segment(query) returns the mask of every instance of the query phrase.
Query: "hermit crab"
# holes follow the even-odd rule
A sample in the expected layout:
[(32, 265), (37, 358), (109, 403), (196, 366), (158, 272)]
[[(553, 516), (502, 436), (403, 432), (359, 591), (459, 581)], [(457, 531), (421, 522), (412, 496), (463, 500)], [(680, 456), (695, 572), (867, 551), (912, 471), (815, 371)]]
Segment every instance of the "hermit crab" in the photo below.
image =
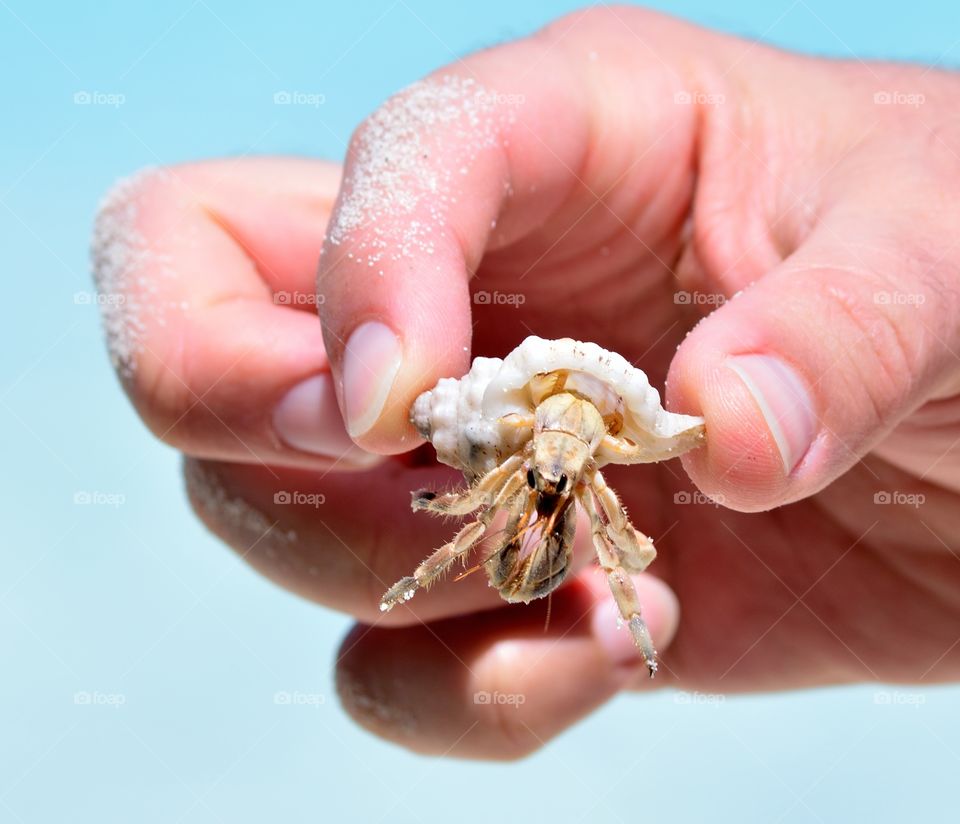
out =
[(656, 655), (629, 572), (643, 571), (656, 556), (652, 540), (633, 527), (615, 492), (607, 485), (599, 468), (609, 463), (628, 464), (664, 461), (697, 446), (705, 439), (703, 418), (666, 412), (644, 373), (619, 355), (597, 345), (568, 339), (546, 340), (531, 335), (504, 359), (477, 357), (463, 379), (446, 378), (416, 399), (410, 419), (421, 435), (431, 441), (441, 462), (463, 471), (469, 488), (441, 494), (423, 489), (412, 494), (412, 510), (459, 516), (481, 511), (478, 517), (461, 528), (451, 541), (430, 555), (411, 575), (400, 580), (385, 593), (379, 606), (383, 612), (413, 597), (418, 588), (429, 587), (458, 560), (465, 561), (486, 534), (498, 512), (506, 512), (506, 525), (482, 563), (490, 582), (508, 602), (527, 602), (547, 595), (563, 582), (571, 561), (577, 502), (590, 520), (594, 547), (622, 616), (652, 676), (657, 670)]

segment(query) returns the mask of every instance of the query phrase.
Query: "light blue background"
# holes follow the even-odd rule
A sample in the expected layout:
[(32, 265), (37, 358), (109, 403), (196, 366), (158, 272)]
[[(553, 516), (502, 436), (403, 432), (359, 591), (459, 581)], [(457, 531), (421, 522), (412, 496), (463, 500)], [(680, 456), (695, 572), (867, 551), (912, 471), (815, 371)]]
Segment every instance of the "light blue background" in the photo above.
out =
[[(95, 201), (112, 180), (143, 165), (247, 152), (340, 156), (353, 125), (389, 93), (457, 55), (531, 30), (576, 5), (562, 2), (451, 2), (253, 3), (177, 0), (168, 4), (0, 2), (0, 105), (3, 111), (0, 163), (0, 246), (3, 268), (0, 452), (4, 533), (0, 554), (0, 822), (491, 821), (494, 817), (538, 821), (956, 821), (960, 733), (957, 689), (910, 692), (914, 704), (876, 705), (874, 687), (731, 699), (719, 704), (679, 704), (672, 694), (621, 698), (532, 758), (505, 766), (422, 759), (374, 739), (351, 724), (332, 697), (331, 660), (347, 620), (270, 586), (203, 531), (185, 506), (176, 454), (150, 438), (119, 390), (103, 352), (95, 307), (75, 304), (74, 293), (91, 290), (85, 252)], [(953, 3), (726, 0), (658, 4), (702, 23), (816, 53), (955, 61), (959, 22)], [(320, 109), (272, 105), (280, 88), (323, 93), (327, 100)], [(329, 697), (320, 708), (275, 706), (277, 690), (301, 690)], [(122, 107), (74, 105), (73, 95), (82, 90), (124, 94)], [(77, 490), (121, 493), (120, 507), (73, 505)], [(78, 706), (76, 692), (123, 695), (124, 706)]]

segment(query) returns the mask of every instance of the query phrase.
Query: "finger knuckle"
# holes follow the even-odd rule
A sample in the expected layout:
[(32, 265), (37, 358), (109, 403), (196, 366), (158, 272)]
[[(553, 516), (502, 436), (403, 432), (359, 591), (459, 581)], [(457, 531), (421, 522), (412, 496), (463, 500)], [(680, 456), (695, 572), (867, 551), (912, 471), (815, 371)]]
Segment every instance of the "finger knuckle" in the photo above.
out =
[(538, 37), (550, 41), (566, 38), (573, 30), (584, 37), (598, 33), (627, 34), (634, 29), (638, 32), (647, 30), (651, 27), (664, 22), (665, 18), (655, 12), (634, 6), (613, 3), (586, 7), (572, 11), (550, 22), (537, 32)]
[(844, 344), (839, 348), (852, 371), (862, 377), (858, 383), (872, 408), (876, 425), (883, 425), (891, 409), (897, 408), (913, 391), (915, 378), (919, 376), (922, 345), (918, 337), (907, 335), (907, 329), (914, 324), (906, 323), (898, 298), (908, 287), (901, 280), (887, 276), (878, 271), (860, 272), (855, 281), (835, 277), (833, 272), (818, 273), (813, 282), (826, 308), (825, 317), (834, 317), (838, 323), (838, 333)]

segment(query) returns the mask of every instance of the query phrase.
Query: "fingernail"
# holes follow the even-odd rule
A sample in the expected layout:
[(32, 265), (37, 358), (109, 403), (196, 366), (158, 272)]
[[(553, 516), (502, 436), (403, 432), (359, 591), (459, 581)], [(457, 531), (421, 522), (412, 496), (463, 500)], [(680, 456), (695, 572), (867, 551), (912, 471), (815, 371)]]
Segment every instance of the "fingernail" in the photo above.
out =
[(741, 379), (757, 403), (780, 452), (786, 475), (792, 472), (810, 447), (817, 428), (816, 417), (812, 400), (804, 382), (796, 371), (781, 359), (770, 355), (751, 354), (736, 356), (728, 359), (727, 364)]
[[(679, 621), (679, 603), (673, 591), (663, 582), (650, 574), (631, 576), (637, 590), (638, 598), (642, 606), (642, 616), (657, 650), (664, 651), (675, 636)], [(595, 606), (591, 618), (592, 634), (614, 664), (621, 665), (643, 665), (643, 658), (626, 623), (621, 615), (617, 604), (612, 595)]]
[(273, 420), (274, 429), (283, 442), (294, 449), (335, 459), (357, 466), (370, 466), (380, 462), (381, 456), (366, 452), (355, 445), (346, 432), (337, 402), (331, 376), (326, 373), (306, 379), (287, 392), (274, 411)]
[(375, 424), (381, 413), (402, 360), (401, 343), (391, 329), (379, 322), (371, 321), (362, 324), (355, 329), (349, 338), (345, 350), (343, 366), (343, 388), (347, 430), (352, 437), (362, 436)]

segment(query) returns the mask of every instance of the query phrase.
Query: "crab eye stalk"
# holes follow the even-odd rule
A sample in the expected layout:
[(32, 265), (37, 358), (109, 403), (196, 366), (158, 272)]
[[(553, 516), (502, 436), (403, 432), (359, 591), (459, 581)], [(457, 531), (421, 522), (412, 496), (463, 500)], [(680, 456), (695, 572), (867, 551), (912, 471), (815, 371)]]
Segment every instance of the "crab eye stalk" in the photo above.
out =
[(568, 479), (565, 474), (561, 474), (561, 475), (556, 485), (556, 493), (562, 493), (566, 487)]
[(535, 474), (532, 469), (527, 471), (527, 482), (531, 489), (536, 489), (537, 485), (536, 482), (536, 478)]

